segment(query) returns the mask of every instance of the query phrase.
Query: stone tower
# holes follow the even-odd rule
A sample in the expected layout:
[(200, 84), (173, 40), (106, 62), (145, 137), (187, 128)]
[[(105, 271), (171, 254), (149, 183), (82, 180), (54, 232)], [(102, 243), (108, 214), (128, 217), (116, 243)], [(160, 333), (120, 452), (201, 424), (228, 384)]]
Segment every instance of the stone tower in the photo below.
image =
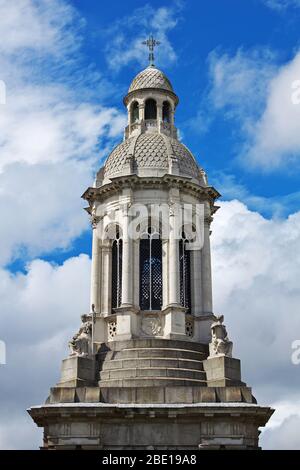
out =
[(204, 170), (200, 168), (191, 152), (178, 139), (174, 118), (178, 99), (168, 78), (151, 63), (134, 78), (124, 99), (128, 114), (128, 121), (123, 140), (111, 153), (97, 174), (93, 187), (88, 188), (82, 196), (89, 204), (87, 210), (91, 217), (93, 234), (90, 313), (83, 315), (81, 327), (70, 342), (70, 356), (63, 360), (60, 382), (52, 389), (46, 403), (28, 410), (36, 424), (44, 428), (44, 449), (217, 449), (221, 448), (254, 449), (258, 447), (259, 427), (264, 426), (273, 412), (271, 408), (258, 406), (250, 388), (241, 380), (240, 361), (232, 356), (232, 343), (228, 337), (222, 317), (213, 314), (210, 249), (210, 227), (213, 215), (218, 208), (214, 203), (220, 194), (209, 185)]

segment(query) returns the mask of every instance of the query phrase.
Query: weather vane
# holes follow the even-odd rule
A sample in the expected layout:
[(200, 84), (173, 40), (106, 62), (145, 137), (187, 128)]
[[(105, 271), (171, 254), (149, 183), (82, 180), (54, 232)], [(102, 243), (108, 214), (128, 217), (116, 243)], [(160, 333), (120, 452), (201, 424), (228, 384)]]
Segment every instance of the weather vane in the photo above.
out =
[(160, 42), (153, 38), (153, 35), (151, 34), (148, 39), (142, 42), (142, 44), (147, 46), (149, 49), (149, 65), (152, 66), (154, 65), (154, 48), (160, 44)]

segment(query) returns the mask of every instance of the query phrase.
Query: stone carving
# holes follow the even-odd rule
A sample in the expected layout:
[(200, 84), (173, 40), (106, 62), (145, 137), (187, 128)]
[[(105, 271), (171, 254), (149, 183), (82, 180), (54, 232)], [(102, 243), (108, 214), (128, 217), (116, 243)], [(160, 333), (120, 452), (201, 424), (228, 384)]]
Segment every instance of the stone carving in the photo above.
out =
[(108, 322), (108, 339), (111, 340), (116, 336), (117, 330), (117, 323), (116, 319), (115, 319)]
[(80, 356), (84, 357), (89, 356), (91, 348), (92, 336), (92, 322), (90, 316), (86, 315), (82, 315), (82, 323), (80, 327), (78, 332), (74, 335), (72, 339), (68, 344), (70, 351), (70, 356)]
[(194, 322), (191, 320), (186, 320), (185, 328), (186, 334), (189, 337), (193, 337), (194, 333)]
[(143, 333), (149, 336), (153, 336), (160, 335), (162, 332), (162, 327), (160, 318), (155, 316), (146, 316), (142, 318), (141, 329)]
[(223, 315), (216, 317), (216, 321), (212, 323), (211, 327), (212, 339), (209, 345), (209, 349), (210, 357), (221, 356), (225, 356), (232, 357), (232, 351), (233, 343), (229, 340), (226, 329), (225, 325), (223, 325), (224, 317)]
[(90, 219), (93, 230), (95, 227), (96, 229), (99, 222), (103, 216), (102, 217), (98, 215), (97, 214), (97, 206), (94, 204), (92, 207), (90, 215)]

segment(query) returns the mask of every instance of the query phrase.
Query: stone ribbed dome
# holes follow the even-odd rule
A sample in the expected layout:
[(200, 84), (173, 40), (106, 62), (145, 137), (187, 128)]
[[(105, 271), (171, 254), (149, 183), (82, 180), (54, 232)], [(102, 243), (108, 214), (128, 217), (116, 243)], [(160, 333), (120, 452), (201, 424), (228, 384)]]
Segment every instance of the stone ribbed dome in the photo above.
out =
[(138, 74), (133, 80), (129, 88), (128, 93), (136, 90), (153, 88), (157, 89), (161, 89), (173, 92), (172, 86), (169, 80), (163, 72), (153, 66), (149, 66)]
[(133, 173), (142, 176), (146, 174), (156, 176), (169, 173), (170, 163), (176, 164), (180, 175), (199, 179), (199, 169), (193, 156), (189, 150), (182, 144), (178, 140), (159, 133), (148, 134), (146, 133), (126, 140), (115, 148), (108, 157), (104, 167), (104, 178), (108, 178), (121, 175), (123, 174), (123, 168), (125, 164), (131, 161)]

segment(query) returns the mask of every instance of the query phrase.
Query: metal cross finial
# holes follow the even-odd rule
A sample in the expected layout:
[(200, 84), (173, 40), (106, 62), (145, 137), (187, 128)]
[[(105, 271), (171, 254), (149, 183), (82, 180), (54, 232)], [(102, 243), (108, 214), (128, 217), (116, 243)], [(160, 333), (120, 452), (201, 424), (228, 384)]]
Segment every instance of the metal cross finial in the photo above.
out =
[(153, 35), (151, 34), (148, 39), (142, 42), (142, 44), (147, 46), (149, 49), (149, 65), (152, 66), (154, 65), (154, 47), (160, 44), (160, 42), (153, 38)]

